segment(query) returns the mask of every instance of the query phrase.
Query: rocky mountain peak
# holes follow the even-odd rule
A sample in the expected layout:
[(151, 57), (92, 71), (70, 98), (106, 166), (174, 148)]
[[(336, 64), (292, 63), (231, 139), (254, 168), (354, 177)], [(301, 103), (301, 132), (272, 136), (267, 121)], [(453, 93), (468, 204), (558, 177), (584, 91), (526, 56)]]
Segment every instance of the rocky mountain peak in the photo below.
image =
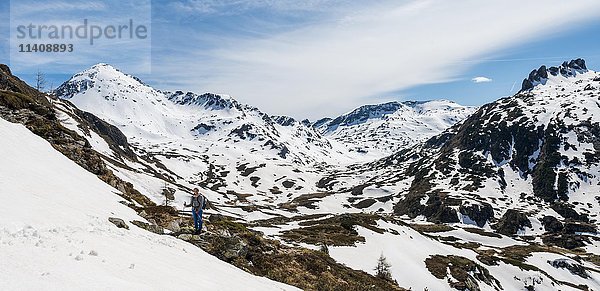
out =
[(13, 75), (9, 67), (4, 64), (0, 64), (0, 90), (4, 90), (27, 95), (31, 96), (39, 102), (47, 105), (48, 103), (45, 97), (39, 92), (33, 88), (28, 85), (17, 77)]
[(231, 109), (235, 107), (239, 107), (239, 103), (235, 100), (229, 96), (210, 93), (197, 94), (192, 92), (174, 91), (176, 92), (165, 92), (165, 94), (169, 100), (179, 105), (191, 105), (202, 106), (209, 109), (219, 110), (226, 109)]
[(289, 126), (293, 125), (296, 121), (294, 118), (287, 116), (271, 116), (271, 119), (276, 123), (282, 126)]
[(55, 91), (55, 95), (63, 99), (70, 99), (78, 93), (82, 93), (99, 84), (112, 85), (116, 85), (127, 89), (128, 90), (140, 91), (140, 88), (150, 88), (137, 77), (123, 73), (120, 70), (109, 64), (103, 63), (99, 63), (87, 69), (74, 75), (67, 81), (60, 86)]
[(10, 68), (6, 65), (4, 64), (0, 64), (0, 71), (4, 74), (8, 75), (12, 75)]
[(539, 84), (545, 84), (549, 77), (561, 75), (561, 76), (568, 77), (576, 76), (578, 74), (584, 73), (588, 71), (586, 64), (584, 59), (579, 58), (569, 61), (564, 61), (561, 65), (557, 67), (555, 66), (547, 68), (544, 64), (539, 69), (535, 69), (531, 71), (528, 77), (523, 80), (521, 91), (529, 90), (533, 88)]
[(339, 126), (349, 126), (365, 122), (369, 119), (380, 118), (384, 116), (395, 112), (402, 107), (402, 103), (395, 101), (380, 104), (368, 105), (361, 106), (346, 114), (339, 116), (331, 121), (327, 123), (328, 131), (335, 130)]

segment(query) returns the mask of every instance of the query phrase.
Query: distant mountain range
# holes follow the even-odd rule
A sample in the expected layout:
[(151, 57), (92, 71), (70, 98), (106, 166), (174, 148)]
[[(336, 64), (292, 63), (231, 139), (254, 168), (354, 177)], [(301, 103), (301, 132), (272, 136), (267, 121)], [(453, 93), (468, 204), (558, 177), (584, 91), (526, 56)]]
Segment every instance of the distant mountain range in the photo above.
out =
[[(436, 135), (473, 112), (474, 108), (461, 106), (449, 101), (409, 102), (397, 102), (364, 106), (331, 120), (323, 120), (313, 123), (309, 121), (297, 121), (290, 117), (269, 115), (254, 107), (240, 103), (231, 97), (209, 93), (201, 94), (180, 91), (166, 92), (155, 89), (107, 64), (98, 64), (74, 76), (55, 90), (56, 96), (73, 104), (82, 110), (90, 112), (120, 129), (128, 138), (130, 144), (142, 155), (149, 155), (164, 164), (170, 173), (164, 174), (181, 184), (201, 182), (205, 187), (223, 193), (230, 191), (242, 193), (257, 190), (269, 196), (284, 189), (300, 194), (309, 191), (318, 191), (316, 184), (323, 169), (375, 160)], [(176, 167), (169, 167), (175, 160), (181, 160)], [(255, 169), (257, 175), (250, 175), (248, 169)], [(161, 194), (160, 189), (152, 189), (154, 193)]]

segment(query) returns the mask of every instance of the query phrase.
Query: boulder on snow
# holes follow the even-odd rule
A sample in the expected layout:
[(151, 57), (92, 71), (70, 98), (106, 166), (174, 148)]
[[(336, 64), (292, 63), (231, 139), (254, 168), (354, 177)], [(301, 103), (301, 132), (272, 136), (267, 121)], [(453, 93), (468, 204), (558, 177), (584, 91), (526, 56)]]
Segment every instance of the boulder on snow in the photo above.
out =
[(563, 225), (556, 217), (552, 216), (544, 216), (541, 221), (543, 226), (546, 231), (546, 232), (553, 233), (560, 233), (563, 229)]
[(494, 217), (494, 213), (493, 209), (491, 205), (487, 203), (480, 204), (482, 205), (477, 204), (473, 204), (467, 205), (464, 204), (460, 206), (459, 211), (462, 214), (467, 216), (476, 223), (478, 227), (483, 227), (488, 221)]
[(566, 249), (573, 249), (585, 246), (587, 241), (589, 244), (589, 240), (586, 236), (561, 233), (563, 234), (551, 234), (543, 235), (542, 238), (543, 243), (547, 245), (556, 246)]
[(575, 222), (569, 221), (564, 223), (564, 232), (569, 234), (584, 233), (596, 233), (597, 231), (596, 226), (593, 224), (581, 222)]
[(108, 220), (119, 228), (127, 229), (128, 231), (129, 227), (125, 222), (123, 219), (113, 217), (109, 217)]
[(572, 274), (578, 276), (582, 278), (587, 279), (590, 277), (585, 268), (585, 267), (572, 260), (562, 259), (556, 259), (551, 261), (547, 261), (548, 263), (549, 264), (555, 268), (560, 269), (566, 269)]
[(193, 235), (191, 234), (181, 234), (176, 237), (182, 240), (189, 241), (191, 241), (193, 239)]
[(141, 221), (133, 220), (131, 223), (141, 228), (154, 233), (159, 234), (164, 234), (164, 229), (158, 225), (146, 223)]
[(531, 221), (528, 219), (527, 215), (519, 211), (514, 209), (510, 209), (501, 217), (497, 224), (492, 227), (499, 233), (506, 235), (514, 235), (516, 234), (525, 227), (532, 227)]
[(575, 210), (573, 205), (569, 203), (565, 202), (554, 202), (550, 207), (565, 219), (569, 219), (577, 221), (588, 222), (589, 222), (589, 218), (588, 218), (587, 214), (580, 214), (576, 211)]

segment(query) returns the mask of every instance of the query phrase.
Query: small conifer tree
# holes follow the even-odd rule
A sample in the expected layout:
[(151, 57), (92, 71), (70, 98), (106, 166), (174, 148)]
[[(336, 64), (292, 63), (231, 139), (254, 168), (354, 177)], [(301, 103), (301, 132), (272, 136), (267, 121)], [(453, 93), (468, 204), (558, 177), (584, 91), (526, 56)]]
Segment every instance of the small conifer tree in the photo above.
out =
[(387, 261), (387, 260), (383, 254), (381, 254), (378, 260), (378, 263), (375, 269), (376, 273), (376, 277), (392, 282), (393, 282), (393, 279), (390, 271), (391, 267), (391, 266)]

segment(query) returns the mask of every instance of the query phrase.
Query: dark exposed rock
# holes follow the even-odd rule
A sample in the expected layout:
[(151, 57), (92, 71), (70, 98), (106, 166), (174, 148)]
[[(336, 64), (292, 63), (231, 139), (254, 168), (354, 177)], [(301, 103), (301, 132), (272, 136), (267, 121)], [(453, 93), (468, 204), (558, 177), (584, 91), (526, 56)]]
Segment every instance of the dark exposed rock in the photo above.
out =
[(548, 79), (548, 73), (554, 76), (560, 74), (564, 76), (573, 76), (577, 72), (581, 73), (587, 71), (585, 60), (580, 58), (567, 62), (566, 60), (560, 67), (553, 67), (547, 68), (543, 65), (538, 69), (531, 72), (528, 77), (523, 81), (521, 91), (531, 90), (536, 84), (543, 83)]
[[(394, 213), (398, 215), (407, 215), (412, 218), (414, 218), (420, 215), (424, 215), (429, 222), (438, 223), (456, 223), (460, 222), (458, 215), (455, 209), (450, 207), (452, 204), (452, 200), (445, 198), (444, 193), (430, 193), (426, 195), (419, 195), (418, 192), (411, 192), (403, 199), (398, 202), (394, 207)], [(425, 196), (429, 198), (424, 206), (421, 202)]]
[(132, 161), (137, 161), (137, 156), (130, 147), (126, 137), (118, 128), (102, 120), (94, 115), (90, 113), (77, 110), (77, 115), (82, 118), (86, 125), (90, 127), (90, 129), (100, 135), (107, 143), (113, 152), (119, 155), (126, 157)]
[(367, 208), (371, 206), (377, 202), (375, 199), (369, 198), (367, 199), (365, 199), (354, 205), (354, 207), (361, 209)]
[(595, 225), (594, 224), (579, 222), (575, 222), (569, 221), (564, 223), (564, 232), (568, 234), (583, 233), (596, 233), (597, 230)]
[(528, 78), (523, 80), (521, 91), (528, 90), (533, 88), (535, 83), (539, 83), (544, 81), (544, 80), (548, 78), (548, 73), (547, 69), (545, 65), (542, 65), (539, 69), (535, 70), (534, 70), (529, 74)]
[(553, 216), (544, 216), (541, 221), (543, 226), (544, 226), (545, 231), (551, 233), (560, 233), (563, 229), (563, 225), (558, 219)]
[(580, 214), (575, 211), (573, 205), (570, 204), (565, 202), (556, 202), (551, 205), (551, 208), (564, 218), (567, 219), (575, 220), (576, 221), (589, 222), (589, 217), (585, 214)]
[(329, 196), (332, 193), (322, 192), (317, 193), (303, 194), (293, 199), (289, 202), (280, 204), (279, 207), (290, 210), (294, 210), (298, 207), (305, 207), (311, 209), (316, 209), (317, 205), (316, 204), (320, 202), (322, 198)]
[(571, 262), (565, 259), (555, 259), (557, 260), (547, 261), (548, 263), (549, 264), (555, 268), (559, 269), (567, 269), (572, 274), (580, 277), (585, 279), (589, 278), (589, 275), (586, 270), (584, 266), (575, 262)]
[(282, 145), (279, 152), (278, 151), (278, 156), (282, 158), (282, 159), (286, 159), (288, 155), (290, 152), (289, 148), (286, 145)]
[(224, 109), (229, 109), (240, 106), (236, 101), (232, 99), (224, 98), (219, 95), (211, 93), (197, 94), (190, 92), (177, 91), (173, 93), (167, 93), (168, 99), (179, 105), (191, 105), (202, 106), (209, 109), (221, 110)]
[(286, 180), (287, 181), (283, 181), (282, 184), (285, 188), (292, 188), (295, 184), (295, 182), (294, 181)]
[(313, 123), (312, 124), (313, 127), (317, 128), (326, 123), (332, 120), (332, 118), (323, 118), (318, 120)]
[(283, 126), (289, 126), (293, 125), (296, 121), (294, 118), (287, 116), (271, 116), (271, 119), (276, 123)]
[[(74, 82), (66, 82), (62, 84), (55, 91), (54, 89), (54, 94), (61, 97), (63, 99), (68, 99), (72, 98), (75, 94), (86, 91), (94, 86), (94, 81), (88, 78), (84, 78)], [(95, 72), (91, 74), (90, 73), (89, 77), (94, 77), (98, 73)], [(73, 77), (80, 75), (78, 74)]]
[(433, 255), (425, 260), (426, 267), (432, 275), (439, 279), (443, 279), (451, 277), (455, 280), (449, 281), (451, 287), (458, 290), (480, 290), (479, 283), (477, 282), (482, 282), (488, 285), (493, 286), (498, 290), (502, 289), (500, 282), (490, 274), (486, 268), (466, 258), (458, 256), (449, 256)]
[(131, 223), (145, 230), (158, 234), (164, 234), (164, 229), (161, 227), (157, 225), (151, 224), (144, 222), (136, 220), (132, 220)]
[[(345, 115), (340, 116), (332, 120), (327, 123), (327, 131), (331, 131), (335, 129), (340, 126), (348, 126), (357, 124), (362, 123), (372, 118), (380, 118), (385, 115), (395, 112), (404, 105), (399, 102), (391, 102), (387, 103), (374, 105), (368, 105), (362, 106), (349, 113)], [(319, 121), (322, 122), (323, 120)]]
[(366, 185), (359, 185), (351, 189), (351, 194), (355, 196), (361, 196), (363, 195), (363, 191), (366, 187), (370, 186), (365, 184)]
[(573, 249), (585, 246), (587, 241), (589, 244), (589, 239), (585, 236), (570, 234), (566, 234), (547, 234), (542, 236), (542, 240), (544, 244), (549, 245), (561, 247), (567, 249)]
[(249, 166), (249, 163), (245, 163), (237, 166), (236, 168), (240, 173), (240, 175), (246, 177), (253, 173), (258, 169), (262, 168), (266, 166), (266, 164), (260, 164), (256, 166)]
[(214, 125), (210, 125), (203, 123), (199, 123), (201, 124), (196, 125), (191, 131), (195, 132), (199, 134), (205, 134), (215, 129), (216, 128)]
[(534, 84), (528, 79), (524, 79), (522, 83), (521, 91), (529, 90), (534, 88)]
[(511, 236), (516, 234), (525, 227), (532, 227), (531, 221), (528, 219), (527, 215), (517, 210), (513, 209), (509, 209), (499, 220), (497, 224), (493, 225), (493, 227), (497, 232), (502, 234)]
[[(532, 181), (534, 194), (547, 202), (553, 202), (559, 200), (568, 201), (567, 190), (563, 187), (555, 188), (555, 183), (557, 175), (555, 168), (560, 163), (563, 158), (559, 152), (561, 140), (558, 134), (558, 127), (561, 127), (555, 123), (550, 123), (544, 133), (544, 142), (542, 146), (539, 158), (533, 174), (533, 179)], [(559, 182), (561, 179), (559, 176)]]
[(230, 132), (229, 136), (237, 136), (242, 139), (246, 140), (252, 140), (258, 136), (253, 132), (254, 126), (250, 124), (244, 124), (239, 127), (234, 129)]
[(323, 188), (328, 190), (333, 188), (332, 187), (338, 182), (334, 179), (334, 177), (327, 176), (320, 179), (317, 183), (316, 187), (319, 188)]
[(128, 231), (129, 227), (126, 223), (125, 223), (123, 219), (113, 217), (109, 217), (108, 220), (112, 223), (119, 228), (127, 229)]
[(576, 70), (584, 71), (587, 70), (587, 67), (584, 59), (578, 58), (579, 59), (572, 60), (569, 62), (568, 63), (566, 62), (563, 63), (562, 67), (575, 69)]
[(462, 214), (468, 216), (472, 220), (476, 222), (477, 226), (482, 227), (491, 219), (494, 217), (494, 213), (493, 209), (490, 204), (484, 203), (481, 205), (477, 204), (463, 205), (460, 206), (459, 211)]

